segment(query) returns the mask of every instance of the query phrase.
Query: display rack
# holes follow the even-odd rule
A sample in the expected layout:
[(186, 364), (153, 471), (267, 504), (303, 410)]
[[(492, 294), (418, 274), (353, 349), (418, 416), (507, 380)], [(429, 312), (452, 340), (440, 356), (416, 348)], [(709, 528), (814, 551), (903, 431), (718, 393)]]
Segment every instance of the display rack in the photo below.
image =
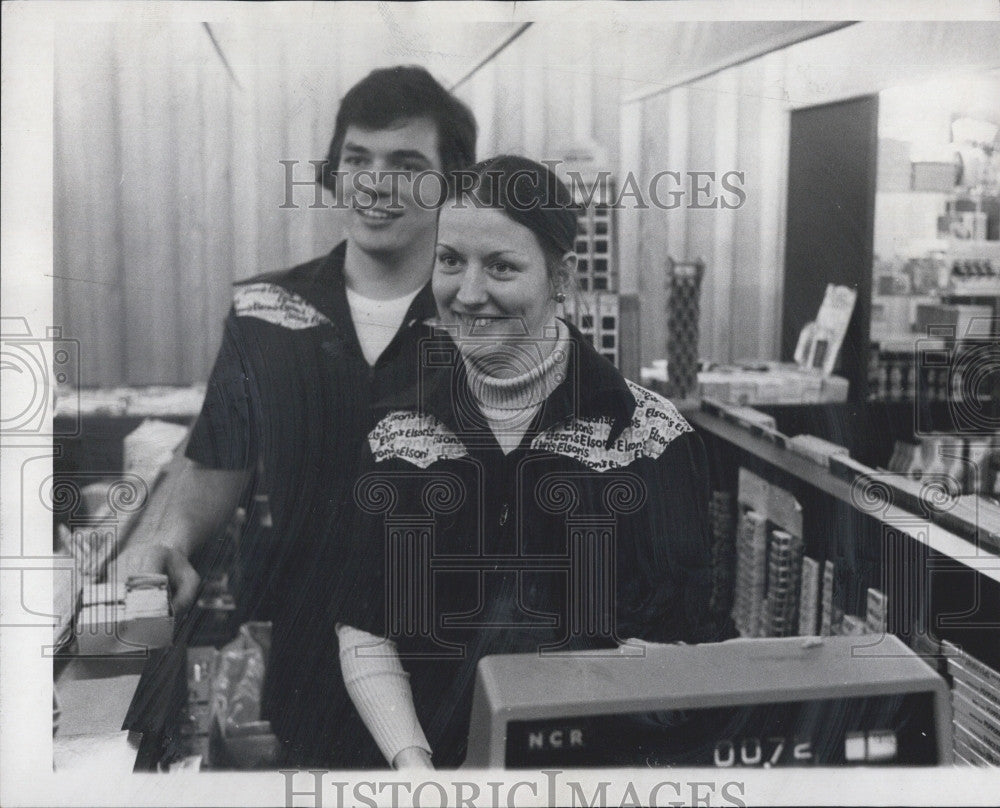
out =
[(845, 579), (842, 583), (852, 613), (859, 613), (868, 587), (886, 587), (891, 602), (909, 602), (914, 613), (906, 618), (920, 622), (938, 639), (945, 639), (966, 648), (995, 668), (1000, 662), (1000, 555), (929, 519), (913, 513), (892, 502), (861, 508), (855, 487), (826, 468), (720, 417), (701, 411), (685, 411), (685, 416), (705, 438), (714, 475), (713, 488), (735, 490), (737, 469), (746, 467), (788, 490), (803, 504), (807, 553), (819, 559), (837, 557)]

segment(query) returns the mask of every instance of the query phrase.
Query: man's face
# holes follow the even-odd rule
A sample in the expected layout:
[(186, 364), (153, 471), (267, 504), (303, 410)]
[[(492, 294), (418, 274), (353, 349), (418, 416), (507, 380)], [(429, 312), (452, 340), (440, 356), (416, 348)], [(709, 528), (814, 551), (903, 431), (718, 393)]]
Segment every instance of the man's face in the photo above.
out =
[(429, 239), (432, 244), (437, 223), (437, 209), (432, 206), (439, 199), (441, 182), (434, 174), (415, 182), (422, 171), (442, 172), (436, 124), (427, 118), (407, 118), (386, 129), (371, 130), (352, 125), (347, 128), (338, 167), (344, 173), (338, 181), (344, 182), (344, 199), (347, 206), (347, 237), (366, 252), (389, 256), (412, 248)]

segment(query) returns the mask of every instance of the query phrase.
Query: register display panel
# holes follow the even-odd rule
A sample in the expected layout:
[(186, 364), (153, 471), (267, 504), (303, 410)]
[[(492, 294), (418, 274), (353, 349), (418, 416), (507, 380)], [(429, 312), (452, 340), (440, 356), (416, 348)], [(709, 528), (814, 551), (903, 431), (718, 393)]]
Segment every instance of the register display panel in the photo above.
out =
[(515, 721), (508, 724), (504, 763), (507, 768), (571, 767), (653, 767), (676, 766), (717, 768), (904, 764), (926, 766), (938, 764), (933, 692), (902, 695), (786, 702), (752, 706), (616, 715), (595, 715), (535, 721)]

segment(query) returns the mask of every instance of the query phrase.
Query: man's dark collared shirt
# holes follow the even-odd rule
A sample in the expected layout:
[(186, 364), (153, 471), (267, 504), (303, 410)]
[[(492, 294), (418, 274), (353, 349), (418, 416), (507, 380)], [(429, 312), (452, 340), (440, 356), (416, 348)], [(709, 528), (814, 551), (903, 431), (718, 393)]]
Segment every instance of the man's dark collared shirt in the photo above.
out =
[(342, 243), (326, 256), (285, 271), (257, 276), (237, 284), (221, 347), (208, 384), (206, 399), (187, 446), (187, 456), (210, 469), (255, 470), (252, 492), (245, 499), (250, 511), (241, 543), (234, 590), (242, 618), (274, 621), (264, 712), (288, 747), (290, 763), (338, 764), (328, 754), (338, 700), (344, 696), (337, 659), (335, 629), (321, 603), (339, 576), (338, 546), (343, 498), (350, 495), (364, 439), (373, 425), (372, 403), (414, 382), (418, 325), (435, 311), (429, 284), (414, 299), (395, 338), (372, 367), (364, 359), (347, 304), (343, 267), (346, 244)]

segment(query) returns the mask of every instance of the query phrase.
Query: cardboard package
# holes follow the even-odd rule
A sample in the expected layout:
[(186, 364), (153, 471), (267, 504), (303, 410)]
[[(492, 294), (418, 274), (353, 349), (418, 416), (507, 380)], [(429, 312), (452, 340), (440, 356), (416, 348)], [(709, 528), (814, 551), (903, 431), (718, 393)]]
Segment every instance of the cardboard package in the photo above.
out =
[(77, 620), (77, 637), (79, 653), (83, 655), (131, 654), (142, 655), (149, 649), (169, 646), (172, 641), (174, 618), (170, 607), (167, 576), (159, 574), (132, 575), (125, 582), (93, 583), (84, 587), (82, 604)]

